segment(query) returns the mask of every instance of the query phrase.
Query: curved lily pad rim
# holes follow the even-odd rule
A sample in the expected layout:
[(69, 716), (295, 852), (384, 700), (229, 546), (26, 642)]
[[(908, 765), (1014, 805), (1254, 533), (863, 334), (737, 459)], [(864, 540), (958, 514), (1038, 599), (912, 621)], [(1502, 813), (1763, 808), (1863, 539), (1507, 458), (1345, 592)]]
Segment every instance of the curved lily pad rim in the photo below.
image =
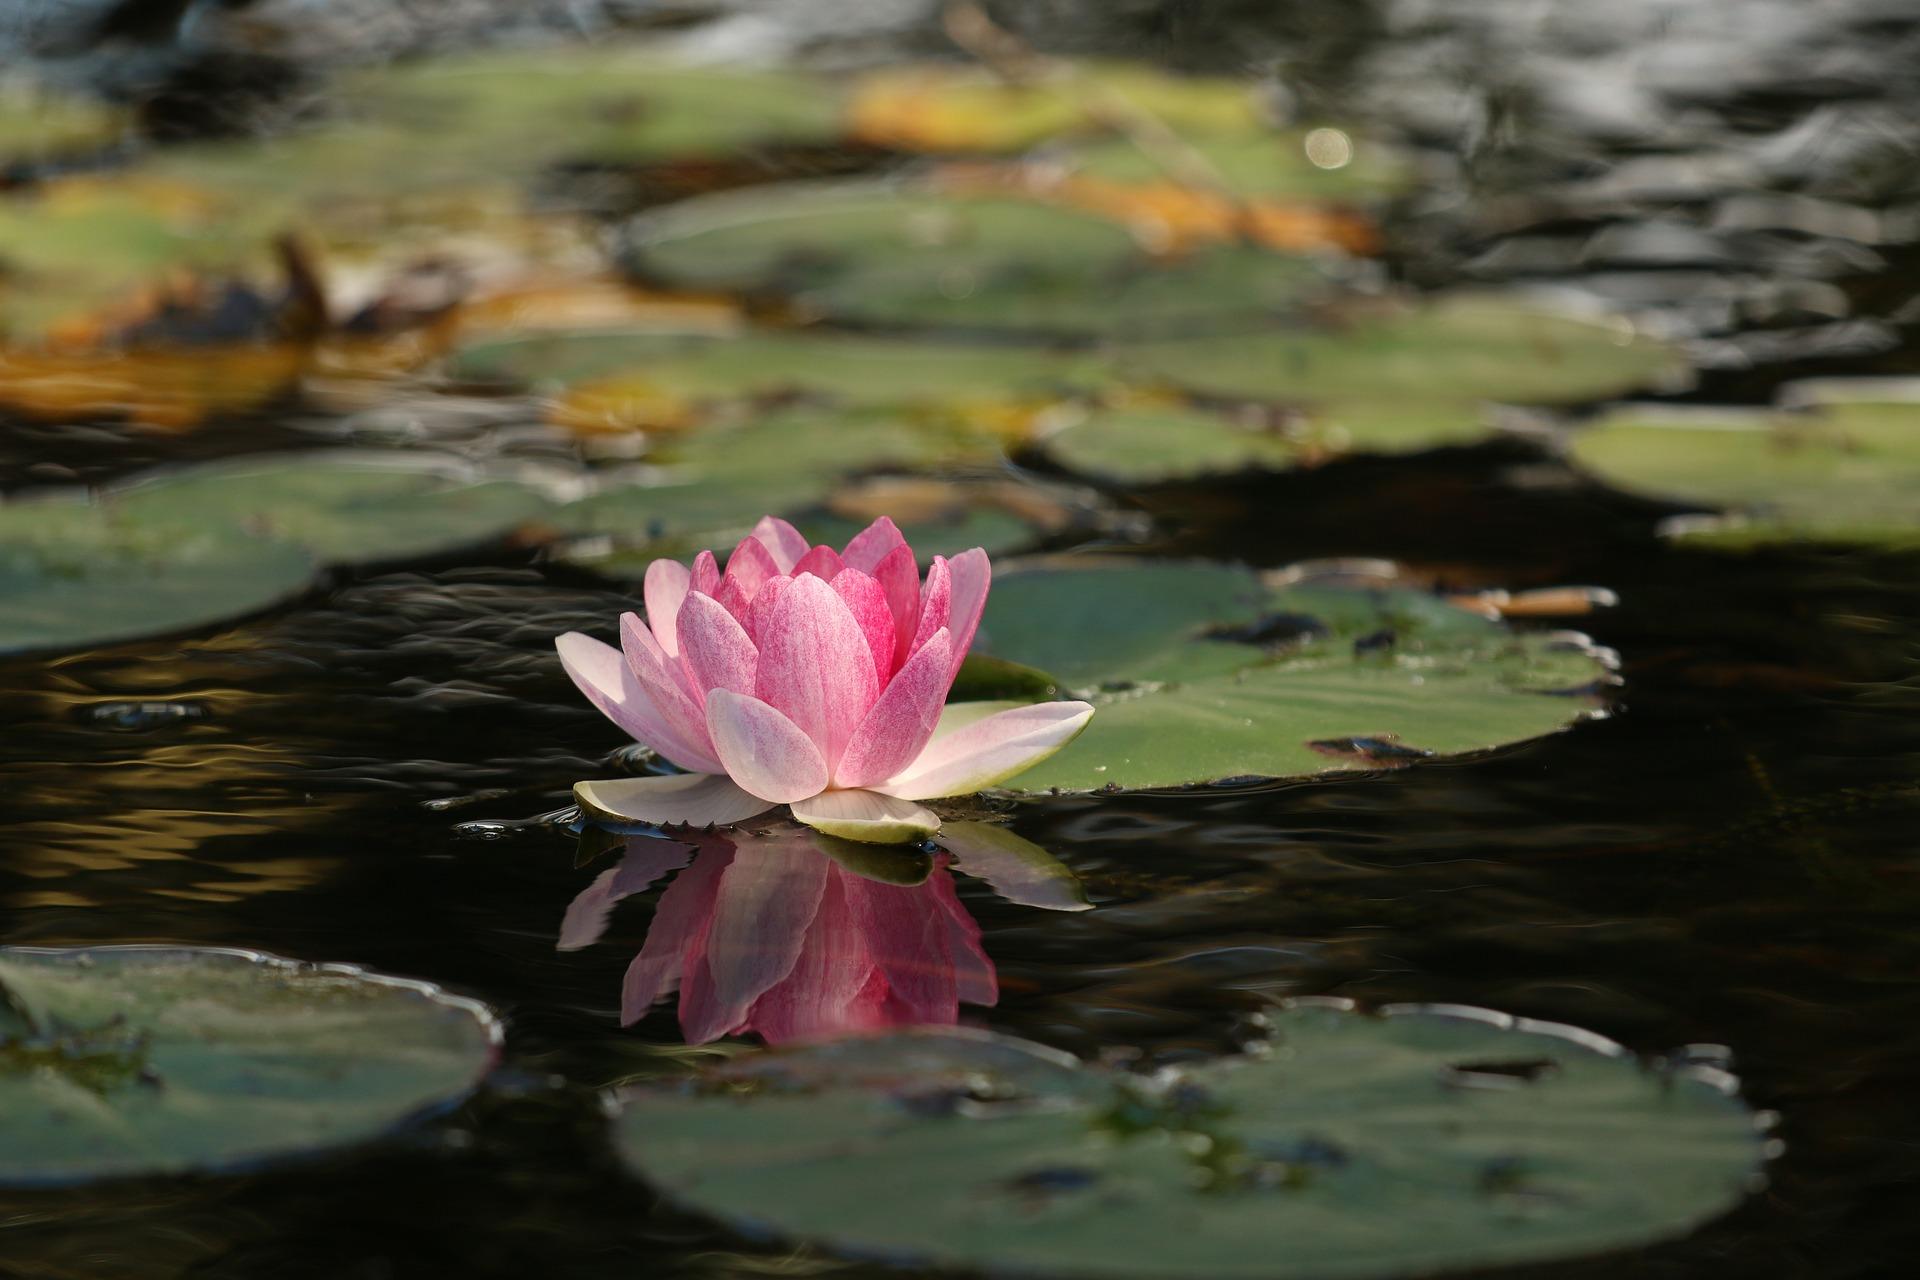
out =
[(401, 1115), (375, 1132), (330, 1143), (318, 1143), (280, 1151), (205, 1162), (186, 1172), (138, 1172), (13, 1178), (0, 1176), (0, 1188), (22, 1190), (135, 1184), (139, 1182), (201, 1177), (238, 1177), (315, 1163), (376, 1146), (409, 1129), (451, 1112), (480, 1090), (488, 1076), (500, 1065), (505, 1038), (505, 1021), (479, 999), (450, 993), (436, 982), (383, 973), (352, 962), (310, 962), (247, 948), (158, 943), (61, 946), (31, 945), (0, 945), (0, 959), (13, 955), (133, 954), (140, 953), (233, 958), (277, 972), (313, 974), (350, 979), (362, 983), (412, 992), (434, 1004), (467, 1013), (482, 1030), (487, 1056), (465, 1087)]
[[(1341, 996), (1294, 996), (1277, 998), (1270, 1007), (1279, 1012), (1317, 1010), (1377, 1019), (1408, 1017), (1444, 1018), (1508, 1031), (1550, 1037), (1611, 1060), (1634, 1063), (1643, 1074), (1657, 1070), (1658, 1055), (1640, 1055), (1608, 1037), (1570, 1024), (1538, 1020), (1482, 1007), (1446, 1002), (1392, 1002), (1372, 1006)], [(832, 1257), (894, 1265), (937, 1265), (931, 1256), (858, 1246), (827, 1237), (792, 1233), (758, 1217), (723, 1217), (700, 1207), (692, 1195), (651, 1181), (616, 1140), (616, 1154), (624, 1171), (677, 1211), (720, 1227), (755, 1244), (798, 1244), (815, 1248)], [(1057, 1048), (963, 1023), (951, 1026), (916, 1026), (797, 1041), (742, 1056), (750, 1061), (857, 1038), (963, 1039), (1018, 1049), (1053, 1067), (1097, 1072), (1100, 1067)], [(1742, 1190), (1748, 1197), (1764, 1191), (1769, 1183), (1767, 1165), (1784, 1154), (1786, 1144), (1773, 1134), (1781, 1121), (1777, 1112), (1748, 1107), (1747, 1116), (1755, 1140), (1754, 1161)], [(1666, 1078), (1726, 1098), (1738, 1098), (1741, 1081), (1732, 1072), (1698, 1063), (1686, 1063), (1665, 1069)], [(1272, 1040), (1252, 1037), (1235, 1053), (1164, 1069), (1151, 1075), (1110, 1067), (1115, 1079), (1178, 1080), (1187, 1068), (1226, 1068), (1254, 1060)], [(604, 1091), (600, 1101), (610, 1123), (618, 1123), (628, 1096), (663, 1092), (685, 1084), (691, 1075), (681, 1079), (619, 1086)], [(1740, 1208), (1736, 1201), (1697, 1221), (1696, 1228), (1725, 1217)], [(1010, 1268), (989, 1270), (989, 1274), (1042, 1275), (1047, 1273)]]

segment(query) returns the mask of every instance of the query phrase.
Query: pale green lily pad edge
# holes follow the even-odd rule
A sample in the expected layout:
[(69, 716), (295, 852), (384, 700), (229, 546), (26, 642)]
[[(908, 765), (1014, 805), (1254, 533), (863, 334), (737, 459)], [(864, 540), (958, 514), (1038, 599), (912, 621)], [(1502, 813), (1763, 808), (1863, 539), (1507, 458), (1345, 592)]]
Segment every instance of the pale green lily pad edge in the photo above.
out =
[[(1291, 1019), (1331, 1019), (1342, 1025), (1420, 1020), (1431, 1026), (1454, 1023), (1470, 1039), (1476, 1023), (1489, 1040), (1511, 1034), (1517, 1042), (1511, 1056), (1523, 1059), (1530, 1044), (1559, 1041), (1575, 1063), (1638, 1069), (1640, 1079), (1655, 1095), (1668, 1100), (1690, 1096), (1709, 1132), (1683, 1131), (1679, 1136), (1693, 1141), (1695, 1164), (1704, 1150), (1709, 1164), (1725, 1163), (1719, 1187), (1690, 1186), (1694, 1201), (1676, 1204), (1671, 1197), (1634, 1205), (1644, 1216), (1624, 1229), (1569, 1229), (1558, 1242), (1525, 1235), (1526, 1212), (1500, 1219), (1508, 1233), (1476, 1236), (1467, 1247), (1453, 1240), (1454, 1253), (1437, 1256), (1431, 1241), (1393, 1243), (1386, 1218), (1374, 1256), (1311, 1254), (1304, 1259), (1289, 1259), (1284, 1252), (1287, 1227), (1274, 1228), (1272, 1240), (1245, 1243), (1232, 1257), (1210, 1256), (1201, 1272), (1179, 1241), (1191, 1233), (1216, 1241), (1197, 1221), (1206, 1213), (1221, 1213), (1213, 1193), (1197, 1192), (1186, 1229), (1173, 1240), (1163, 1261), (1151, 1257), (1156, 1247), (1087, 1261), (1076, 1246), (1063, 1261), (1061, 1235), (1049, 1238), (1046, 1231), (1070, 1232), (1075, 1223), (1048, 1220), (1046, 1177), (1081, 1172), (1080, 1167), (1047, 1158), (1072, 1140), (1074, 1126), (1083, 1123), (1082, 1142), (1099, 1126), (1130, 1110), (1123, 1101), (1109, 1111), (1099, 1109), (1126, 1097), (1126, 1073), (1088, 1067), (1051, 1048), (972, 1028), (915, 1028), (869, 1037), (883, 1055), (893, 1048), (921, 1053), (912, 1063), (923, 1070), (937, 1070), (943, 1051), (952, 1054), (950, 1075), (958, 1078), (971, 1059), (978, 1073), (969, 1076), (967, 1090), (984, 1090), (980, 1097), (997, 1096), (996, 1072), (1015, 1095), (1032, 1099), (1024, 1115), (968, 1116), (964, 1101), (956, 1112), (937, 1108), (922, 1116), (908, 1108), (896, 1120), (847, 1136), (830, 1155), (831, 1164), (872, 1157), (880, 1171), (887, 1169), (886, 1143), (903, 1134), (926, 1134), (936, 1126), (999, 1125), (1004, 1129), (1033, 1122), (1035, 1158), (1022, 1162), (1018, 1134), (994, 1148), (973, 1151), (976, 1162), (1017, 1176), (976, 1186), (979, 1196), (998, 1195), (1006, 1208), (1022, 1177), (1036, 1178), (1035, 1197), (1026, 1215), (998, 1218), (994, 1230), (981, 1221), (954, 1222), (951, 1203), (928, 1202), (927, 1215), (948, 1214), (916, 1237), (914, 1213), (898, 1215), (902, 1225), (888, 1224), (885, 1241), (863, 1237), (857, 1228), (837, 1233), (819, 1220), (818, 1206), (790, 1214), (780, 1196), (742, 1196), (743, 1188), (757, 1181), (751, 1167), (744, 1174), (726, 1162), (750, 1151), (722, 1134), (710, 1141), (700, 1140), (702, 1121), (696, 1111), (705, 1107), (709, 1116), (719, 1107), (749, 1108), (757, 1094), (724, 1096), (688, 1092), (687, 1086), (635, 1086), (609, 1094), (608, 1104), (615, 1116), (615, 1145), (625, 1165), (676, 1208), (716, 1219), (754, 1239), (810, 1246), (840, 1257), (902, 1265), (946, 1266), (995, 1275), (1126, 1277), (1130, 1280), (1162, 1280), (1199, 1274), (1255, 1280), (1304, 1280), (1331, 1277), (1365, 1280), (1428, 1275), (1486, 1267), (1585, 1258), (1676, 1239), (1728, 1213), (1767, 1185), (1766, 1164), (1783, 1153), (1784, 1145), (1771, 1134), (1779, 1118), (1772, 1112), (1753, 1112), (1739, 1097), (1739, 1080), (1719, 1068), (1686, 1062), (1657, 1064), (1660, 1073), (1615, 1042), (1579, 1028), (1516, 1017), (1480, 1008), (1448, 1004), (1390, 1004), (1368, 1012), (1343, 997), (1304, 997), (1279, 1001), (1275, 1021), (1278, 1034), (1266, 1045), (1251, 1045), (1246, 1055), (1179, 1067), (1138, 1085), (1154, 1097), (1169, 1099), (1184, 1081), (1233, 1093), (1236, 1079), (1244, 1084), (1250, 1073), (1237, 1070), (1286, 1062), (1285, 1023)], [(778, 1073), (780, 1059), (820, 1053), (827, 1066), (796, 1078), (809, 1105), (832, 1111), (836, 1084), (845, 1092), (886, 1091), (848, 1078), (855, 1072), (836, 1070), (832, 1054), (863, 1051), (856, 1039), (766, 1051), (719, 1065), (719, 1073), (767, 1062)], [(1232, 1113), (1197, 1116), (1193, 1131), (1245, 1129), (1304, 1128), (1306, 1144), (1314, 1141), (1313, 1121), (1288, 1116), (1283, 1102), (1266, 1118)], [(1345, 1170), (1344, 1158), (1328, 1172), (1315, 1167), (1312, 1155), (1305, 1157), (1306, 1192), (1299, 1185), (1244, 1187), (1218, 1194), (1224, 1199), (1270, 1193), (1269, 1212), (1279, 1218), (1290, 1212), (1285, 1196), (1312, 1194), (1317, 1176), (1338, 1176)], [(1092, 1166), (1104, 1161), (1123, 1178), (1150, 1179), (1152, 1152), (1105, 1156), (1090, 1144), (1078, 1152)], [(1185, 1117), (1163, 1110), (1147, 1120), (1147, 1127), (1169, 1142)], [(1310, 1066), (1305, 1086), (1311, 1094), (1364, 1093), (1367, 1081), (1316, 1087)], [(1516, 1161), (1518, 1179), (1541, 1173), (1549, 1185), (1561, 1169), (1550, 1161), (1538, 1171), (1523, 1157)], [(1328, 1111), (1327, 1127), (1360, 1126), (1363, 1132), (1368, 1121), (1336, 1107)], [(1554, 1142), (1553, 1128), (1534, 1125), (1528, 1132), (1537, 1142)], [(1505, 1153), (1492, 1148), (1478, 1154), (1488, 1168), (1499, 1165)], [(1169, 1239), (1179, 1228), (1175, 1209), (1155, 1241)], [(1416, 1185), (1411, 1194), (1448, 1198), (1442, 1189)], [(1138, 1205), (1148, 1217), (1167, 1201), (1159, 1197)], [(1311, 1205), (1297, 1227), (1311, 1233), (1314, 1219)], [(1496, 1053), (1471, 1059), (1472, 1063), (1508, 1061)], [(965, 1175), (948, 1164), (941, 1183)], [(818, 1176), (826, 1176), (818, 1150), (811, 1161)], [(1146, 1142), (1137, 1131), (1119, 1149)], [(729, 1200), (728, 1177), (742, 1180)], [(1256, 1251), (1250, 1243), (1273, 1244), (1271, 1252)], [(768, 1096), (776, 1107), (784, 1097), (777, 1089)], [(1318, 1239), (1322, 1233), (1296, 1234), (1293, 1239)], [(861, 1215), (856, 1207), (843, 1215), (855, 1222)], [(803, 1174), (809, 1162), (804, 1152), (797, 1160)], [(1402, 1126), (1418, 1140), (1418, 1129), (1402, 1121)], [(1495, 1192), (1483, 1186), (1481, 1195), (1492, 1200)], [(917, 1164), (907, 1158), (901, 1176)], [(1335, 1227), (1340, 1210), (1335, 1188)], [(1255, 1221), (1257, 1215), (1242, 1215), (1240, 1222)], [(661, 1135), (678, 1121), (680, 1130)], [(1364, 1186), (1348, 1195), (1368, 1195)], [(1663, 1126), (1661, 1137), (1671, 1138), (1671, 1130)], [(1462, 1123), (1470, 1127), (1474, 1117), (1470, 1113)], [(715, 1166), (703, 1177), (702, 1164)], [(1659, 1172), (1665, 1174), (1667, 1161), (1661, 1159)], [(883, 1081), (890, 1073), (874, 1071)], [(1067, 1187), (1066, 1196), (1081, 1188)]]
[[(470, 1022), (476, 1051), (469, 1069), (435, 1096), (411, 1102), (378, 1123), (322, 1140), (291, 1140), (280, 1146), (262, 1142), (240, 1153), (208, 1158), (158, 1152), (150, 1161), (110, 1163), (94, 1172), (32, 1173), (9, 1168), (10, 1154), (0, 1148), (0, 1188), (43, 1189), (91, 1185), (162, 1176), (231, 1176), (278, 1168), (366, 1148), (448, 1112), (476, 1092), (501, 1059), (505, 1025), (488, 1006), (477, 1000), (453, 994), (431, 982), (377, 972), (353, 963), (306, 962), (245, 948), (160, 944), (105, 944), (90, 947), (0, 946), (0, 963), (12, 958), (86, 961), (92, 957), (137, 960), (143, 957), (173, 959), (185, 964), (207, 963), (248, 965), (252, 972), (343, 980), (362, 990), (376, 988), (411, 995), (437, 1012)], [(0, 1025), (20, 1017), (0, 1002)], [(0, 1069), (0, 1091), (8, 1088), (8, 1076)], [(137, 1020), (129, 1022), (129, 1031), (139, 1033)], [(80, 1034), (99, 1028), (67, 1028)]]

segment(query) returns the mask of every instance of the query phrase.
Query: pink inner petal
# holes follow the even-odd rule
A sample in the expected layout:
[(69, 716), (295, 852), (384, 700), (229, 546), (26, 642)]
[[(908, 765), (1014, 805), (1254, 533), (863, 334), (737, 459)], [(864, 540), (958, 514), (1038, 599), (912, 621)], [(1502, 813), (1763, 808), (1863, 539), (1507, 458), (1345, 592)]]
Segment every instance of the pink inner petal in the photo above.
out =
[(891, 666), (896, 671), (911, 653), (920, 618), (920, 579), (917, 563), (910, 548), (903, 543), (887, 553), (870, 572), (882, 586), (894, 621), (896, 641)]
[(745, 622), (746, 629), (757, 645), (781, 595), (790, 587), (793, 579), (789, 577), (780, 577), (771, 580), (764, 585), (752, 604)]
[(809, 574), (829, 582), (839, 573), (844, 566), (838, 554), (831, 547), (820, 545), (812, 548), (795, 566), (792, 572), (793, 577)]
[(919, 755), (931, 739), (938, 722), (950, 680), (950, 644), (946, 630), (940, 630), (900, 669), (859, 725), (835, 771), (835, 786), (854, 788), (872, 787), (895, 776)]
[(717, 754), (732, 782), (754, 795), (774, 803), (788, 803), (815, 795), (826, 787), (829, 775), (825, 760), (812, 739), (786, 715), (764, 701), (716, 688), (707, 699), (707, 720)]
[(722, 584), (733, 583), (741, 594), (745, 603), (749, 603), (768, 580), (783, 574), (772, 552), (760, 541), (750, 536), (739, 543), (729, 557)]
[(955, 557), (949, 564), (951, 580), (951, 601), (948, 627), (952, 641), (952, 675), (957, 675), (975, 636), (988, 594), (991, 578), (990, 562), (983, 549), (973, 548)]
[(833, 588), (848, 606), (865, 639), (873, 660), (878, 684), (883, 687), (892, 673), (895, 644), (894, 622), (883, 589), (878, 581), (867, 573), (849, 567), (842, 570), (832, 581)]
[(881, 516), (849, 540), (843, 553), (843, 560), (848, 566), (872, 573), (885, 558), (894, 551), (907, 546), (906, 540), (890, 517)]
[(922, 590), (918, 623), (911, 649), (916, 652), (933, 633), (949, 624), (952, 600), (952, 582), (949, 562), (943, 557), (936, 556), (929, 569)]
[(708, 692), (716, 687), (749, 696), (753, 693), (757, 651), (746, 631), (730, 612), (715, 598), (695, 593), (688, 596), (679, 614), (679, 641), (681, 657), (696, 704), (704, 709)]
[(690, 574), (689, 589), (711, 595), (717, 588), (720, 578), (720, 573), (715, 558), (710, 550), (703, 550), (696, 555)]
[(792, 524), (778, 517), (768, 516), (762, 518), (754, 527), (751, 534), (769, 550), (781, 574), (791, 573), (795, 564), (808, 552), (809, 545), (806, 539)]
[(690, 573), (687, 567), (672, 559), (659, 559), (650, 563), (645, 572), (643, 591), (647, 621), (660, 644), (670, 656), (676, 655), (676, 625), (678, 612), (689, 588)]
[(878, 680), (867, 643), (851, 610), (828, 583), (814, 576), (795, 576), (760, 631), (756, 694), (803, 730), (818, 747), (829, 769), (838, 761), (854, 731), (879, 696)]

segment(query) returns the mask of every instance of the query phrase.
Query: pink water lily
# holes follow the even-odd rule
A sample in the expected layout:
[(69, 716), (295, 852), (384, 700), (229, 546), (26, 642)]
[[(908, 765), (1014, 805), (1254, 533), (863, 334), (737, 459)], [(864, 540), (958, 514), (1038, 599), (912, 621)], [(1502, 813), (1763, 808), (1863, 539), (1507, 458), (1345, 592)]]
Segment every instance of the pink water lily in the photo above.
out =
[(645, 621), (631, 612), (620, 617), (621, 651), (576, 632), (555, 641), (564, 667), (581, 691), (616, 724), (688, 774), (578, 784), (576, 795), (591, 812), (644, 823), (734, 824), (785, 803), (799, 820), (833, 835), (879, 843), (917, 840), (939, 829), (939, 818), (917, 801), (964, 794), (1003, 782), (1057, 751), (1082, 730), (1094, 711), (1085, 702), (1049, 702), (981, 715), (945, 702), (980, 621), (990, 582), (989, 558), (978, 547), (949, 559), (935, 556), (923, 582), (913, 552), (891, 520), (881, 517), (839, 551), (809, 543), (791, 524), (768, 516), (732, 551), (723, 575), (711, 551), (701, 551), (691, 568), (664, 558), (649, 565), (644, 580)]

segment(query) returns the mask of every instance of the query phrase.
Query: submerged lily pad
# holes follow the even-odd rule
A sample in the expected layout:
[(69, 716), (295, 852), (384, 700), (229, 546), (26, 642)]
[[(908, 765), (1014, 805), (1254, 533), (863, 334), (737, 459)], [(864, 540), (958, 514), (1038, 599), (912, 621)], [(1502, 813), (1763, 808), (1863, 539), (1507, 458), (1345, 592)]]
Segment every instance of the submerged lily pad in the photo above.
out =
[(178, 631), (261, 610), (294, 596), (311, 586), (316, 566), (307, 550), (222, 523), (164, 525), (122, 518), (118, 513), (80, 501), (53, 497), (0, 503), (0, 652), (72, 648)]
[(1127, 229), (1105, 218), (1021, 200), (946, 196), (891, 185), (837, 185), (766, 189), (691, 200), (637, 220), (628, 232), (634, 265), (642, 277), (681, 287), (779, 294), (809, 312), (840, 321), (1048, 335), (1183, 332), (1193, 326), (1263, 322), (1290, 311), (1322, 281), (1306, 261), (1240, 246), (1215, 247), (1160, 260), (1143, 249)]
[(1801, 412), (1664, 408), (1626, 410), (1611, 414), (1574, 437), (1572, 457), (1599, 478), (1648, 495), (1725, 511), (1721, 517), (1675, 521), (1669, 529), (1684, 542), (1732, 551), (1799, 541), (1834, 542), (1907, 549), (1920, 547), (1920, 402), (1907, 387), (1887, 390), (1839, 382), (1822, 385), (1818, 397), (1799, 397), (1811, 407)]
[(241, 1170), (366, 1142), (458, 1102), (475, 1088), (498, 1056), (500, 1027), (483, 1007), (423, 984), (340, 965), (311, 966), (241, 951), (136, 946), (81, 949), (0, 948), (0, 1130), (0, 1185), (49, 1185), (140, 1175)]
[(1122, 482), (1144, 483), (1255, 469), (1278, 470), (1298, 463), (1310, 447), (1291, 421), (1280, 415), (1258, 412), (1228, 413), (1195, 407), (1170, 399), (1163, 402), (1094, 407), (1044, 440), (1045, 452), (1065, 466), (1080, 473)]
[(1271, 1043), (1255, 1054), (1151, 1079), (1075, 1066), (1071, 1059), (1019, 1041), (951, 1031), (899, 1033), (752, 1056), (711, 1069), (686, 1086), (632, 1091), (623, 1097), (615, 1137), (624, 1160), (672, 1199), (753, 1232), (816, 1242), (847, 1253), (950, 1267), (1080, 1276), (1389, 1277), (1577, 1256), (1675, 1237), (1736, 1206), (1754, 1187), (1767, 1149), (1758, 1125), (1719, 1072), (1646, 1069), (1616, 1045), (1581, 1031), (1455, 1007), (1395, 1006), (1374, 1017), (1322, 1006), (1289, 1008), (1275, 1016)]
[(549, 506), (538, 492), (509, 480), (475, 480), (453, 465), (407, 454), (329, 452), (324, 454), (241, 459), (161, 474), (116, 492), (109, 500), (119, 519), (152, 526), (231, 524), (259, 536), (297, 543), (327, 562), (348, 563), (411, 558), (447, 552), (491, 540), (546, 514)]
[(1608, 655), (1570, 634), (1521, 633), (1420, 591), (1306, 584), (1268, 591), (1254, 574), (1219, 565), (1039, 566), (997, 579), (980, 628), (980, 649), (1049, 671), (1099, 708), (1088, 728), (1062, 751), (1014, 780), (1021, 790), (1163, 787), (1228, 778), (1303, 776), (1335, 770), (1392, 768), (1435, 757), (1482, 750), (1543, 736), (1596, 713), (1598, 689), (1612, 679)]

